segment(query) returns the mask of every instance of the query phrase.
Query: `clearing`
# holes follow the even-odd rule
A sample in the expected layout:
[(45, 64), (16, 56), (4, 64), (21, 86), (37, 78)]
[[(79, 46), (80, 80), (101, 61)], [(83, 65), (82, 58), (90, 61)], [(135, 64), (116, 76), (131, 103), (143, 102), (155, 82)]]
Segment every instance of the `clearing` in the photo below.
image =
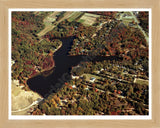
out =
[(145, 80), (140, 78), (136, 78), (134, 79), (134, 83), (136, 83), (142, 85), (149, 85), (149, 80)]
[(87, 13), (86, 13), (77, 21), (83, 23), (85, 25), (89, 25), (87, 26), (93, 25), (96, 20), (96, 18), (100, 17), (100, 15), (93, 14)]
[(27, 115), (31, 113), (28, 113), (32, 107), (32, 110), (36, 104), (37, 105), (38, 104), (40, 99), (44, 99), (37, 93), (32, 91), (26, 91), (22, 89), (22, 86), (19, 86), (19, 82), (18, 82), (14, 80), (12, 80), (11, 89), (12, 90), (11, 97), (11, 103), (12, 101), (11, 106), (12, 104), (11, 109), (12, 115), (24, 115), (28, 114)]

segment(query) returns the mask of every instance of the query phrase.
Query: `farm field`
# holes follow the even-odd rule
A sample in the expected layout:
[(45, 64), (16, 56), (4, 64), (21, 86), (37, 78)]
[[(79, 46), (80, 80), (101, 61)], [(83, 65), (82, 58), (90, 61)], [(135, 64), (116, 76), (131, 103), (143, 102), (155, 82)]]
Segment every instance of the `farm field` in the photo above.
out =
[(83, 12), (73, 12), (68, 19), (69, 22), (71, 22), (78, 19), (79, 18), (85, 13)]
[(52, 25), (52, 21), (53, 23), (56, 19), (57, 18), (56, 15), (57, 15), (61, 12), (56, 12), (58, 11), (52, 13), (47, 17), (43, 20), (43, 21), (45, 25), (45, 26), (50, 25)]
[(93, 24), (96, 20), (96, 18), (100, 17), (100, 15), (93, 14), (87, 13), (86, 13), (77, 21), (83, 23), (84, 25), (88, 25), (89, 26)]

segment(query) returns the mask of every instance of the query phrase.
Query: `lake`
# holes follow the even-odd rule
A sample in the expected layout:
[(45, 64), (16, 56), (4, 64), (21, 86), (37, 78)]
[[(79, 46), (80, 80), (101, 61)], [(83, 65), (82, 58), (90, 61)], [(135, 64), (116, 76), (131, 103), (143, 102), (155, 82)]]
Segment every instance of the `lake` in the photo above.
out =
[(55, 67), (52, 74), (46, 77), (42, 76), (44, 75), (39, 75), (32, 78), (28, 79), (27, 83), (30, 89), (38, 93), (42, 96), (45, 97), (49, 96), (49, 94), (56, 92), (60, 89), (65, 82), (71, 79), (71, 77), (70, 72), (72, 67), (78, 65), (81, 61), (85, 61), (90, 60), (90, 58), (94, 59), (91, 61), (97, 61), (108, 60), (108, 59), (112, 60), (116, 58), (117, 57), (103, 57), (97, 56), (99, 57), (79, 56), (68, 56), (68, 52), (70, 51), (72, 43), (73, 43), (74, 37), (68, 37), (66, 38), (60, 39), (62, 42), (62, 46), (59, 50), (55, 52), (53, 58), (55, 62)]

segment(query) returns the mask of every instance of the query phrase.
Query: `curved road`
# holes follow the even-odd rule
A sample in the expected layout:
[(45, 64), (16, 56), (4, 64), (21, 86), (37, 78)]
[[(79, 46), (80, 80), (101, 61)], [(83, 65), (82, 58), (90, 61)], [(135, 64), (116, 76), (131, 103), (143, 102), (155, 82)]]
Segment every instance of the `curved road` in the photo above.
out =
[(148, 44), (149, 44), (149, 38), (143, 29), (139, 24), (139, 22), (137, 18), (133, 13), (132, 10), (130, 13), (134, 19), (134, 20), (137, 24), (138, 28), (140, 29), (144, 36)]
[(11, 111), (13, 112), (17, 112), (24, 111), (32, 107), (32, 106), (37, 104), (43, 100), (43, 97), (41, 100), (37, 101), (35, 101), (30, 105), (22, 109), (17, 110), (15, 111)]

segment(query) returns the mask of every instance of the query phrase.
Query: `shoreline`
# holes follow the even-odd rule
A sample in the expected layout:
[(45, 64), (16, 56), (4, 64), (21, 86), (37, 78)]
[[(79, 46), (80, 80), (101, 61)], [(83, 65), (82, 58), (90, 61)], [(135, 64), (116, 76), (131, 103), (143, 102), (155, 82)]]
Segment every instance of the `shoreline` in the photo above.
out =
[[(38, 99), (42, 99), (45, 98), (38, 93), (30, 89), (27, 83), (25, 84), (21, 84), (21, 86), (18, 79), (17, 83), (14, 83), (12, 82), (12, 102), (14, 102), (14, 106), (12, 106), (13, 108), (11, 110), (12, 114), (15, 115), (20, 115), (22, 114), (23, 116), (24, 112), (26, 115), (28, 110), (29, 112), (31, 107), (33, 110), (33, 105), (38, 105)], [(49, 54), (48, 54), (50, 58), (51, 56), (51, 61), (52, 65), (46, 68), (32, 76), (29, 76), (26, 80), (26, 81), (31, 78), (36, 77), (38, 75), (44, 75), (42, 76), (47, 77), (50, 73), (51, 72), (52, 72), (55, 66), (55, 62), (53, 58), (55, 52), (59, 50), (62, 46), (62, 42), (54, 52), (53, 51)], [(22, 106), (24, 107), (23, 109), (18, 107), (21, 103), (22, 100), (18, 100), (17, 98), (23, 98), (23, 101), (25, 101), (25, 104), (29, 104), (26, 106)], [(29, 103), (29, 99), (26, 97), (32, 97), (32, 101), (33, 101), (30, 105)], [(11, 81), (16, 81), (17, 80), (13, 80)], [(14, 86), (14, 91), (13, 89)]]
[(53, 52), (48, 55), (51, 57), (52, 66), (48, 67), (44, 69), (43, 69), (35, 74), (36, 75), (30, 76), (29, 77), (27, 80), (31, 78), (36, 77), (38, 75), (40, 75), (44, 73), (45, 72), (47, 72), (51, 70), (55, 67), (55, 62), (53, 58), (55, 52), (59, 50), (62, 46), (62, 42), (58, 47), (58, 48), (54, 50), (56, 51), (51, 51)]
[[(43, 69), (43, 70), (39, 73), (43, 75), (43, 73), (48, 72), (50, 72), (50, 70), (53, 70), (55, 66), (55, 62), (53, 58), (55, 52), (56, 52), (62, 47), (62, 43), (58, 46), (57, 50), (56, 48), (54, 52), (50, 54), (51, 60), (52, 64), (53, 63), (51, 67)], [(47, 74), (45, 77), (48, 76)]]

